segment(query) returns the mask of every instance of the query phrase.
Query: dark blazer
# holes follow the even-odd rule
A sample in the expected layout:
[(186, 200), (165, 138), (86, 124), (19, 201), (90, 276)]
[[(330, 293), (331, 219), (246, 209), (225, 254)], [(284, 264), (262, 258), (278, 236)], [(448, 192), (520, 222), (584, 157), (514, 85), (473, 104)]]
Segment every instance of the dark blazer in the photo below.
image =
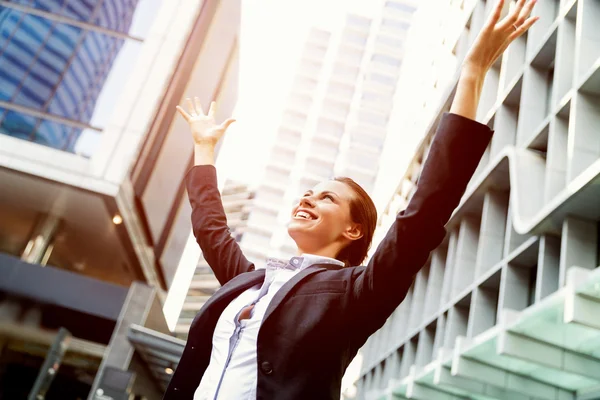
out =
[[(260, 329), (257, 342), (257, 399), (340, 399), (342, 377), (348, 365), (369, 336), (380, 328), (405, 297), (416, 274), (428, 259), (430, 252), (442, 242), (446, 233), (444, 226), (457, 206), (493, 132), (484, 124), (447, 112), (442, 118), (414, 195), (405, 210), (399, 213), (394, 223), (367, 265), (341, 268), (328, 265), (314, 265), (297, 274), (279, 290), (269, 305)], [(196, 166), (189, 171), (186, 180), (192, 211), (193, 231), (206, 259), (222, 286), (201, 309), (192, 323), (184, 352), (163, 399), (192, 399), (210, 359), (213, 333), (218, 319), (225, 307), (243, 291), (263, 281), (265, 270), (255, 270), (254, 265), (248, 261), (229, 232), (218, 189), (215, 168), (211, 166)]]

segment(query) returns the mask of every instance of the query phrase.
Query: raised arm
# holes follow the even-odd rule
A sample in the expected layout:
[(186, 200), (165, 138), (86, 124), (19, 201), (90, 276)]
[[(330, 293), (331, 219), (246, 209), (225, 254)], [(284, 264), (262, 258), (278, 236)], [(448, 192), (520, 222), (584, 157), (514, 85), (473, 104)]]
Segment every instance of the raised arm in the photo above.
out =
[(234, 119), (228, 119), (220, 125), (216, 124), (214, 117), (216, 104), (212, 101), (208, 114), (204, 115), (198, 98), (194, 98), (194, 102), (187, 98), (189, 113), (177, 105), (177, 109), (190, 125), (195, 145), (194, 155), (195, 165), (186, 175), (186, 185), (192, 210), (192, 224), (193, 232), (207, 262), (222, 285), (241, 273), (252, 270), (254, 266), (244, 256), (238, 244), (232, 236), (229, 230), (218, 187), (216, 172), (214, 165), (214, 155), (216, 145)]
[(430, 252), (440, 245), (446, 234), (445, 226), (459, 202), (491, 138), (493, 132), (486, 126), (474, 120), (486, 73), (511, 42), (526, 31), (538, 19), (529, 17), (535, 1), (519, 0), (516, 6), (503, 20), (499, 21), (504, 1), (499, 2), (468, 54), (463, 64), (457, 89), (450, 113), (445, 114), (441, 120), (414, 194), (406, 209), (398, 214), (391, 228), (366, 267), (356, 269), (353, 292), (357, 307), (368, 315), (379, 315), (381, 318), (368, 318), (376, 325), (365, 329), (375, 330), (405, 297), (416, 274), (428, 259)]

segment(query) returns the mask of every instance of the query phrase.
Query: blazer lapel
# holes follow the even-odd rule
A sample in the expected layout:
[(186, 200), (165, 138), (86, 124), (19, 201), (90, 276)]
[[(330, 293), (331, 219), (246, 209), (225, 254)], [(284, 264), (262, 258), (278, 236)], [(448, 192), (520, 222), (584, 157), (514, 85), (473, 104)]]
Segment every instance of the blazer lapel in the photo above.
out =
[(327, 269), (325, 268), (314, 265), (303, 270), (297, 274), (291, 279), (282, 286), (281, 288), (275, 295), (271, 301), (267, 309), (264, 317), (261, 323), (261, 327), (265, 323), (273, 312), (281, 303), (287, 296), (293, 287), (308, 277), (316, 273)]
[(265, 277), (265, 270), (263, 269), (256, 270), (240, 274), (236, 276), (215, 292), (207, 301), (202, 308), (207, 309), (214, 304), (228, 299), (227, 304), (231, 301), (233, 297), (238, 295), (245, 290), (255, 285), (263, 282)]

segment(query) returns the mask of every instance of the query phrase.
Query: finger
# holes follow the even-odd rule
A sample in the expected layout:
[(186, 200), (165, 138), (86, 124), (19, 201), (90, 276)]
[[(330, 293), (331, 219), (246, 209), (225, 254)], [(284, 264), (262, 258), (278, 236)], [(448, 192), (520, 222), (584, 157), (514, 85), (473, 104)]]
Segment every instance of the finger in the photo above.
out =
[(177, 104), (176, 108), (186, 121), (190, 122), (191, 117), (183, 108), (178, 105)]
[(525, 3), (526, 0), (518, 0), (514, 7), (510, 11), (506, 16), (500, 23), (499, 28), (506, 30), (510, 29), (514, 30), (513, 26), (517, 20)]
[(535, 0), (531, 0), (527, 2), (527, 4), (522, 10), (516, 22), (515, 23), (516, 26), (521, 26), (529, 17), (530, 16), (534, 6), (535, 6), (536, 2)]
[(509, 36), (509, 42), (511, 42), (525, 33), (534, 23), (538, 21), (540, 17), (539, 16), (535, 16), (527, 19), (514, 33)]
[(186, 102), (188, 106), (188, 110), (190, 116), (194, 116), (198, 114), (197, 113), (194, 107), (194, 105), (191, 99), (190, 98), (186, 98)]
[(213, 118), (216, 112), (216, 102), (214, 101), (212, 101), (210, 105), (208, 116)]
[(199, 115), (204, 115), (204, 112), (202, 108), (200, 100), (198, 97), (194, 97), (194, 100), (196, 111), (198, 114)]
[(222, 123), (219, 128), (224, 131), (226, 131), (229, 126), (234, 122), (236, 122), (237, 121), (233, 118), (229, 118)]
[(519, 17), (521, 13), (521, 12), (525, 5), (527, 1), (528, 0), (518, 0), (515, 7), (511, 13), (510, 16), (512, 23), (515, 23)]
[(496, 25), (500, 18), (504, 4), (504, 0), (499, 0), (495, 8), (492, 13), (487, 25), (487, 28), (492, 28)]

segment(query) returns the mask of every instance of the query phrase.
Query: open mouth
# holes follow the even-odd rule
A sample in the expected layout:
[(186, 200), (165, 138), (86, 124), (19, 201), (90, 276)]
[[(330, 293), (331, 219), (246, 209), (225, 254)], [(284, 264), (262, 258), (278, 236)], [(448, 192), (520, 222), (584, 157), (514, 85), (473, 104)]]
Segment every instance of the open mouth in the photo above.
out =
[(299, 210), (295, 212), (294, 218), (298, 219), (313, 220), (317, 219), (316, 215), (315, 215), (311, 212), (304, 210)]

